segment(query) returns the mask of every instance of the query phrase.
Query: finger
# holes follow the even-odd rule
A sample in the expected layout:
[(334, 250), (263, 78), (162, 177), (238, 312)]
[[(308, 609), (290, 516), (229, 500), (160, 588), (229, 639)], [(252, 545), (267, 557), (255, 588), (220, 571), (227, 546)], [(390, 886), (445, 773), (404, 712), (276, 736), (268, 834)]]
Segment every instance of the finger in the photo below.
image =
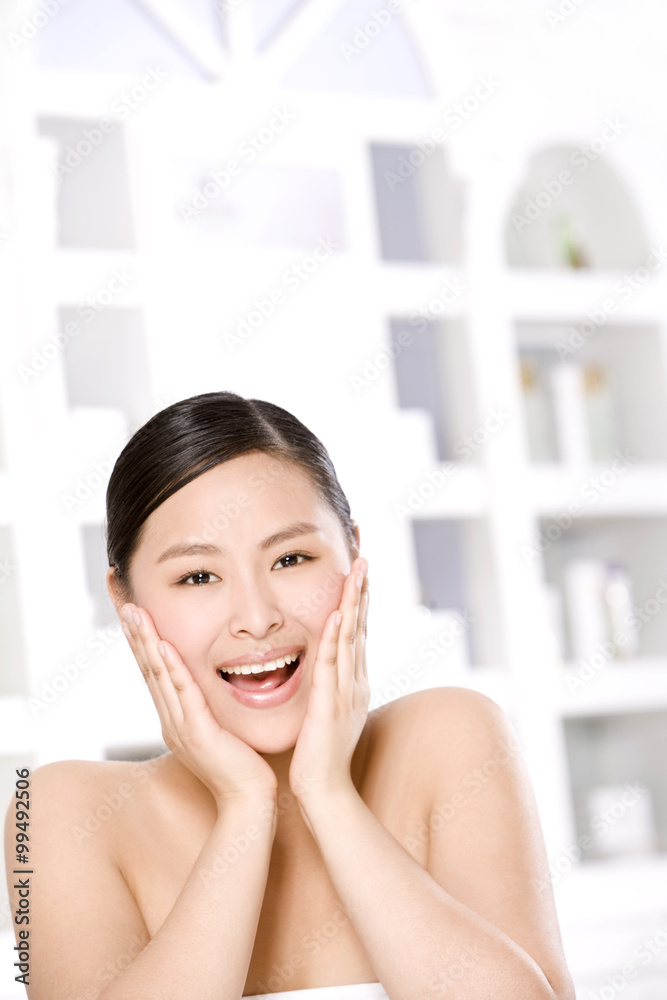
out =
[(342, 612), (337, 608), (327, 619), (320, 641), (313, 671), (312, 687), (317, 693), (321, 693), (326, 698), (333, 699), (338, 689), (337, 669), (340, 631), (342, 626)]
[(174, 688), (164, 660), (157, 647), (161, 640), (148, 613), (144, 610), (133, 606), (132, 621), (128, 623), (133, 636), (137, 650), (146, 668), (149, 687), (159, 713), (162, 720), (179, 725), (183, 722), (183, 711), (177, 693)]
[(200, 719), (204, 716), (213, 718), (210, 708), (201, 689), (194, 679), (190, 671), (174, 647), (168, 642), (161, 640), (157, 647), (163, 661), (170, 686), (178, 700), (178, 708), (181, 718), (195, 718)]
[(368, 679), (367, 675), (366, 652), (367, 626), (369, 602), (369, 577), (365, 574), (362, 586), (360, 597), (355, 644), (355, 680), (360, 683)]
[(357, 625), (357, 617), (359, 610), (360, 580), (359, 560), (355, 560), (343, 587), (343, 593), (339, 609), (343, 614), (338, 640), (337, 671), (338, 687), (341, 692), (350, 690), (350, 683), (354, 676), (354, 647)]
[(149, 668), (144, 658), (143, 647), (139, 640), (136, 623), (133, 622), (131, 608), (130, 610), (127, 605), (122, 608), (122, 628), (140, 670), (145, 681), (148, 682), (149, 672)]

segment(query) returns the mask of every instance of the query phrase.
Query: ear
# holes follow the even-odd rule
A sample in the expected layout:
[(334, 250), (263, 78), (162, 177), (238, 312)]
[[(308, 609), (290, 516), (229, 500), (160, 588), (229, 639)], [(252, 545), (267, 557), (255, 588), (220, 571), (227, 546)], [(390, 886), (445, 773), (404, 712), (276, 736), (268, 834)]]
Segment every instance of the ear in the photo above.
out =
[(358, 552), (360, 549), (360, 532), (358, 524), (356, 521), (353, 521), (354, 527), (354, 533), (356, 541)]
[(106, 576), (106, 583), (108, 592), (118, 614), (120, 614), (120, 609), (123, 604), (127, 603), (129, 599), (126, 590), (117, 575), (115, 566), (110, 566), (107, 571)]

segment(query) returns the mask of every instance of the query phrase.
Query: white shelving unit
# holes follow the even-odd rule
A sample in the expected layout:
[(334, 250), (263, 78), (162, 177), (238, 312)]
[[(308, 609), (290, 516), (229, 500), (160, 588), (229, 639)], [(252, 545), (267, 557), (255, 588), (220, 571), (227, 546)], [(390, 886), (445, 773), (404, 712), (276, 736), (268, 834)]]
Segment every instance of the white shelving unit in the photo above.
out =
[[(558, 35), (535, 10), (522, 26), (543, 61), (527, 56), (516, 30), (520, 6), (421, 0), (347, 61), (343, 48), (369, 20), (374, 5), (323, 0), (277, 5), (270, 16), (248, 0), (218, 25), (207, 5), (170, 5), (155, 23), (148, 3), (99, 6), (97, 27), (84, 3), (73, 0), (31, 39), (10, 45), (0, 72), (2, 144), (0, 183), (0, 312), (4, 329), (0, 369), (0, 790), (7, 801), (15, 768), (71, 757), (97, 759), (159, 747), (158, 720), (104, 596), (103, 501), (110, 467), (129, 435), (154, 412), (180, 397), (223, 388), (290, 408), (326, 442), (361, 529), (374, 590), (368, 665), (376, 699), (391, 697), (412, 663), (410, 689), (457, 683), (486, 692), (509, 711), (527, 755), (543, 823), (566, 946), (583, 1000), (633, 960), (639, 973), (623, 987), (628, 1000), (664, 996), (666, 948), (645, 964), (633, 952), (667, 925), (667, 784), (655, 760), (667, 725), (667, 615), (661, 605), (642, 631), (636, 659), (607, 663), (580, 687), (568, 682), (581, 667), (554, 639), (549, 601), (567, 559), (581, 555), (626, 559), (639, 606), (652, 599), (662, 574), (667, 512), (666, 268), (658, 268), (627, 297), (618, 290), (667, 234), (667, 205), (656, 115), (638, 113), (579, 178), (571, 154), (600, 135), (607, 119), (626, 116), (622, 94), (635, 94), (631, 62), (615, 68), (609, 47), (599, 54), (600, 88), (586, 93), (577, 71), (557, 79), (551, 66), (597, 38), (597, 16), (584, 10)], [(619, 305), (574, 358), (607, 365), (613, 376), (622, 444), (634, 460), (542, 553), (525, 554), (605, 466), (531, 461), (519, 361), (533, 351), (550, 352), (611, 295)], [(654, 854), (572, 860), (587, 829), (582, 803), (595, 785), (649, 784), (658, 830)], [(555, 207), (549, 203), (521, 239), (510, 218), (568, 164), (575, 178), (556, 208), (571, 213), (570, 258), (586, 257), (587, 267), (559, 266)], [(19, 998), (11, 977), (12, 922), (0, 899), (0, 997)], [(40, 5), (12, 0), (5, 22), (20, 33)], [(280, 289), (283, 301), (262, 323), (255, 322), (258, 305)], [(621, 45), (624, 15), (616, 13), (604, 29)], [(473, 619), (461, 639), (451, 629), (457, 613)], [(419, 154), (437, 127), (444, 133), (421, 163)], [(51, 337), (71, 325), (68, 343)], [(615, 745), (634, 748), (621, 762)], [(423, 649), (438, 642), (436, 663)], [(454, 105), (468, 110), (455, 126)]]

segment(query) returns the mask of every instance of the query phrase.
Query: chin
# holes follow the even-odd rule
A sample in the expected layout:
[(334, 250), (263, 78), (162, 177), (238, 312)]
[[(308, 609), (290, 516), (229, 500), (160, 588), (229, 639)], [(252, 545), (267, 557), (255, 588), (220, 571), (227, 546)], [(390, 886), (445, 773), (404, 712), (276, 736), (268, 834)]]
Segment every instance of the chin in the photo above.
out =
[(263, 756), (276, 756), (285, 754), (291, 752), (294, 748), (296, 744), (298, 736), (298, 730), (295, 732), (286, 732), (283, 728), (282, 732), (276, 730), (275, 735), (263, 733), (255, 739), (249, 738), (247, 742), (256, 752)]

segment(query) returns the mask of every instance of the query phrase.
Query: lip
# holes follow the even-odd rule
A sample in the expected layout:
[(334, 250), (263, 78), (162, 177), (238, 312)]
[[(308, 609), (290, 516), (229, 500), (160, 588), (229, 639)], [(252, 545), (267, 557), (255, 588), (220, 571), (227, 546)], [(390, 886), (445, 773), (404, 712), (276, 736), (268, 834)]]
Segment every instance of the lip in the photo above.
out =
[[(219, 678), (236, 700), (247, 707), (258, 708), (269, 708), (278, 706), (289, 700), (299, 689), (303, 672), (303, 662), (305, 658), (305, 651), (297, 648), (294, 652), (300, 652), (298, 667), (289, 679), (279, 687), (266, 693), (254, 693), (236, 688), (230, 683), (223, 680), (218, 672)], [(241, 660), (237, 663), (233, 661), (226, 665), (239, 665), (250, 662), (266, 662), (277, 657), (274, 651), (270, 657), (255, 661)]]
[(288, 647), (280, 647), (272, 649), (265, 653), (254, 652), (221, 663), (216, 666), (216, 671), (226, 668), (241, 666), (247, 664), (255, 665), (264, 664), (288, 655), (292, 655), (302, 652), (302, 648), (298, 646), (293, 645)]

